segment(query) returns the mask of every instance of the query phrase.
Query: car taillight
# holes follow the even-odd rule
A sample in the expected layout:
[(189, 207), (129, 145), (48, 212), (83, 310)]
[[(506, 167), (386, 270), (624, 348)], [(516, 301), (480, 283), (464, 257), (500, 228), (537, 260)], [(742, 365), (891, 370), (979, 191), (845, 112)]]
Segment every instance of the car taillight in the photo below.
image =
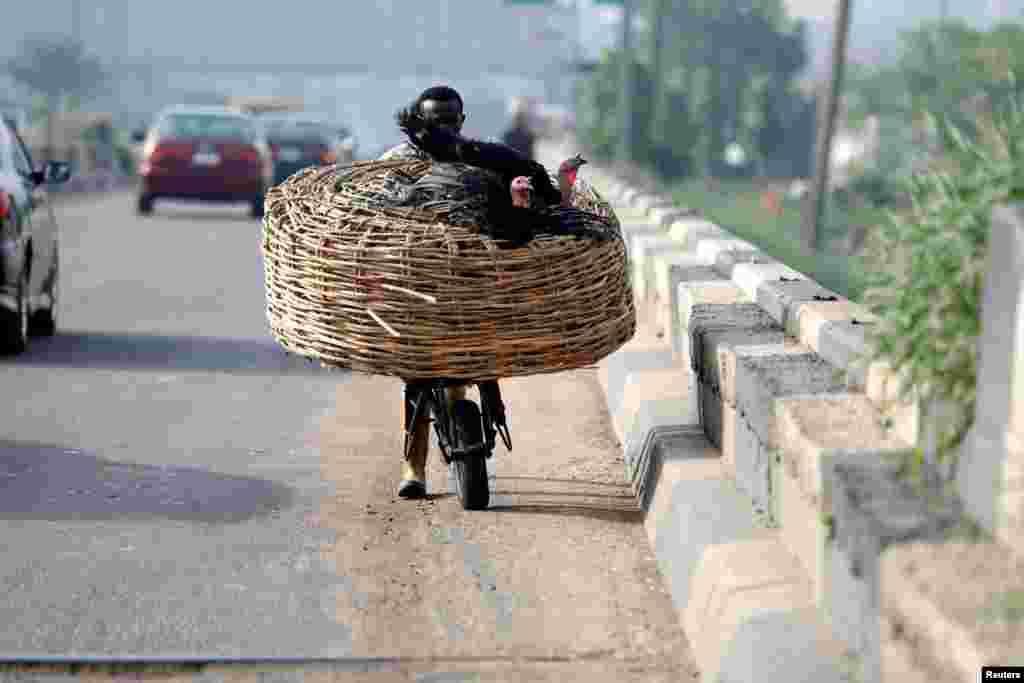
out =
[(0, 220), (6, 219), (11, 213), (11, 208), (12, 204), (10, 196), (6, 191), (0, 190)]
[(185, 143), (155, 143), (146, 156), (149, 163), (158, 163), (168, 159), (189, 160), (192, 151), (191, 144)]
[(252, 163), (260, 162), (260, 156), (255, 147), (243, 147), (238, 150), (237, 157), (241, 161)]

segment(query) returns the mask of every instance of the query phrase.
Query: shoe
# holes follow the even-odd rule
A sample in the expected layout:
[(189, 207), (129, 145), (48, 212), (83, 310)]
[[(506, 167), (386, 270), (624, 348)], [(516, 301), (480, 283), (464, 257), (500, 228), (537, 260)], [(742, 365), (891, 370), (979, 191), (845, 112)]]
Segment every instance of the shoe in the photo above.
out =
[(408, 459), (404, 460), (402, 466), (402, 480), (398, 489), (398, 495), (403, 498), (422, 498), (427, 495), (426, 482), (426, 465), (429, 448), (429, 433), (427, 429), (430, 423), (424, 423), (413, 436), (414, 441)]
[(398, 489), (398, 496), (407, 499), (418, 499), (425, 498), (427, 494), (425, 482), (416, 480), (403, 480)]

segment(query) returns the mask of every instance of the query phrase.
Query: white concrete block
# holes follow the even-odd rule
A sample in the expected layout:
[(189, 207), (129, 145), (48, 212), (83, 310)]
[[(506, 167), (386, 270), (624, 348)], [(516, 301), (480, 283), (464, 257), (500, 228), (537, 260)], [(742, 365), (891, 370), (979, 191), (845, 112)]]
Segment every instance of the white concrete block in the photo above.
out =
[(747, 294), (750, 299), (756, 301), (758, 288), (762, 282), (778, 280), (784, 277), (788, 279), (798, 279), (802, 280), (807, 278), (797, 271), (782, 264), (767, 264), (741, 263), (733, 267), (732, 278)]
[(737, 239), (703, 239), (698, 242), (696, 250), (698, 256), (706, 264), (713, 265), (721, 253), (729, 251), (742, 250), (756, 250), (756, 248), (752, 243)]

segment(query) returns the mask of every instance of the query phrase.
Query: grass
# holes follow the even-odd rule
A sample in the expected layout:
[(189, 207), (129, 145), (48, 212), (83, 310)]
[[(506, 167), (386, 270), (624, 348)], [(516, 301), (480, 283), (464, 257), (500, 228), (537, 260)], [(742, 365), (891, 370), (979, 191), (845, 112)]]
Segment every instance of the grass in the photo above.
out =
[(824, 234), (824, 248), (814, 255), (804, 254), (800, 241), (800, 201), (783, 198), (778, 215), (761, 208), (761, 186), (750, 180), (721, 180), (715, 190), (708, 190), (703, 179), (689, 179), (671, 188), (674, 199), (681, 205), (700, 210), (706, 218), (738, 237), (754, 244), (768, 255), (782, 262), (850, 300), (861, 302), (864, 291), (864, 268), (859, 259), (846, 257), (842, 247), (850, 225), (879, 225), (884, 219), (884, 211), (869, 207), (843, 208), (834, 205), (830, 208)]

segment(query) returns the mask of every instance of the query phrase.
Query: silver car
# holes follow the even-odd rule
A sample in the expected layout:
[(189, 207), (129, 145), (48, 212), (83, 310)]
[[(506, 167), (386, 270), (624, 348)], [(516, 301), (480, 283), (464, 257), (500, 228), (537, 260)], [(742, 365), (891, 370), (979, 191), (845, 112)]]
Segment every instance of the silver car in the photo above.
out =
[(26, 350), (30, 336), (47, 336), (55, 334), (58, 289), (58, 236), (57, 223), (46, 187), (50, 183), (63, 183), (70, 177), (70, 166), (64, 162), (50, 162), (37, 171), (29, 152), (11, 121), (5, 117), (0, 117), (0, 353), (17, 354)]

